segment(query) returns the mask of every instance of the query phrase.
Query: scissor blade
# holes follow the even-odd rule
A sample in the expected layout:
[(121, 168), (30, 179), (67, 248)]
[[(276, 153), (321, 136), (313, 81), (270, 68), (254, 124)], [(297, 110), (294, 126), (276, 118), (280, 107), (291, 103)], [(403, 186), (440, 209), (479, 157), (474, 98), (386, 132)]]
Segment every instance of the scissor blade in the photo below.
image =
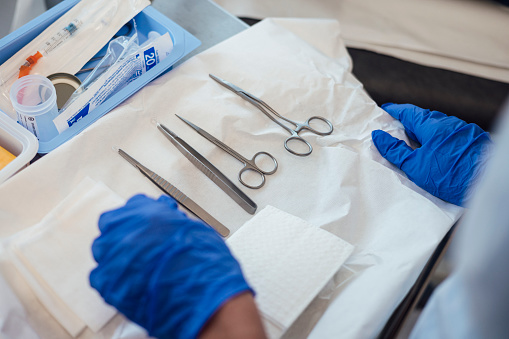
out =
[(234, 157), (238, 160), (242, 162), (246, 162), (248, 161), (244, 157), (234, 150), (207, 132), (196, 125), (178, 115), (175, 115), (187, 124), (202, 136), (226, 152)]
[(227, 178), (224, 174), (193, 148), (162, 124), (157, 124), (158, 128), (187, 159), (201, 171), (247, 212), (251, 214), (254, 214), (257, 208), (256, 203), (252, 201), (249, 197)]
[[(248, 92), (231, 83), (212, 74), (209, 74), (210, 77), (223, 86), (238, 95), (245, 100), (249, 102), (259, 109), (272, 120), (279, 124), (279, 122), (266, 111), (264, 107), (275, 113), (278, 117), (280, 115), (271, 109), (268, 105), (259, 98)], [(286, 128), (283, 124), (282, 127)]]
[(227, 228), (204, 210), (195, 202), (167, 181), (137, 161), (120, 148), (118, 151), (120, 155), (132, 165), (137, 168), (149, 179), (164, 192), (172, 197), (183, 206), (217, 231), (220, 235), (224, 237), (228, 236), (230, 232), (228, 228)]
[(226, 88), (236, 93), (237, 94), (242, 93), (246, 93), (244, 90), (235, 85), (231, 83), (212, 74), (209, 74), (210, 77), (217, 82)]

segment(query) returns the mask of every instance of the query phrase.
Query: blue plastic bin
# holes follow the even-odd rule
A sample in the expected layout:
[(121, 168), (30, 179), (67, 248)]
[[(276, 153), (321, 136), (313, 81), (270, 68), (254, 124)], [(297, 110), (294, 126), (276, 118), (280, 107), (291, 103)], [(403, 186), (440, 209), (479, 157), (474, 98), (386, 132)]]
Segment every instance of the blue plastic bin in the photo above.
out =
[[(201, 42), (188, 32), (152, 7), (148, 6), (134, 18), (140, 36), (145, 36), (151, 31), (156, 31), (162, 35), (169, 32), (174, 44), (172, 52), (166, 58), (154, 67), (107, 100), (94, 110), (60, 134), (48, 141), (39, 143), (38, 153), (48, 153), (83, 130), (102, 116), (118, 105), (159, 75), (169, 70), (176, 62), (199, 46)], [(0, 64), (6, 61), (20, 49), (36, 37), (56, 20), (74, 6), (80, 0), (66, 0), (59, 4), (4, 38), (0, 40)]]

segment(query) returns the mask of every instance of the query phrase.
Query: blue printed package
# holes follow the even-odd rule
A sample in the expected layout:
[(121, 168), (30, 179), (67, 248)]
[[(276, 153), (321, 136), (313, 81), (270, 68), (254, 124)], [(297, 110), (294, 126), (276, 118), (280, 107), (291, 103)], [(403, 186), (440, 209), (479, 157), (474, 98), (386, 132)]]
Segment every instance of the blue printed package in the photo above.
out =
[(121, 60), (116, 62), (110, 67), (96, 80), (69, 105), (65, 107), (53, 121), (59, 133), (61, 133), (87, 115), (113, 95), (145, 73), (155, 66), (169, 55), (173, 47), (172, 39), (168, 33), (166, 33), (141, 46), (133, 53), (131, 53)]

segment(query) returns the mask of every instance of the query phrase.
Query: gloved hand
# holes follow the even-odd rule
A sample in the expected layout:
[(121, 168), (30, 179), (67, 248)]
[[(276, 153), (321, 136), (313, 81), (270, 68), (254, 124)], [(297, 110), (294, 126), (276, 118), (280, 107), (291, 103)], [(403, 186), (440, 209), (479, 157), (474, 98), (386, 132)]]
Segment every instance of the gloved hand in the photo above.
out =
[(190, 219), (182, 212), (178, 210), (176, 201), (168, 196), (161, 196), (157, 201), (142, 195), (135, 195), (121, 208), (102, 214), (99, 220), (99, 228), (102, 233), (94, 242), (92, 246), (93, 255), (98, 265), (90, 274), (90, 285), (98, 290), (106, 302), (115, 307), (128, 318), (145, 328), (151, 336), (159, 338), (196, 338), (203, 326), (219, 307), (229, 299), (245, 291), (252, 291), (244, 279), (240, 266), (216, 231), (201, 222)]
[(397, 105), (399, 104), (388, 103), (380, 106), (393, 117), (401, 121), (409, 137), (420, 143), (421, 147), (414, 150), (408, 146), (405, 142), (395, 138), (383, 131), (379, 130), (372, 131), (372, 138), (375, 145), (382, 156), (405, 172), (409, 179), (425, 190), (444, 200), (461, 206), (470, 184), (482, 166), (483, 156), (487, 147), (492, 144), (489, 134), (476, 125), (467, 123), (455, 117), (445, 115), (437, 111), (432, 111), (408, 104)]

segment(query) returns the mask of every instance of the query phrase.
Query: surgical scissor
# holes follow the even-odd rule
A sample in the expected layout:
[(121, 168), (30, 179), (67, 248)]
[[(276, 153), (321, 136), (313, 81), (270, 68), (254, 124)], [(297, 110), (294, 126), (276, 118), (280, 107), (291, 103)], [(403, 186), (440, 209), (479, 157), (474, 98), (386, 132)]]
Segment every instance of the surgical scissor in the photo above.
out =
[[(310, 143), (298, 134), (303, 130), (308, 130), (313, 133), (321, 136), (330, 135), (333, 131), (333, 126), (331, 122), (325, 118), (320, 116), (313, 116), (309, 118), (304, 122), (300, 122), (294, 121), (283, 116), (278, 113), (262, 100), (227, 81), (220, 78), (214, 75), (209, 74), (210, 77), (223, 86), (232, 91), (255, 106), (260, 110), (268, 117), (291, 134), (284, 142), (284, 146), (286, 150), (295, 155), (302, 156), (307, 156), (311, 153), (313, 149)], [(300, 143), (304, 143), (308, 148), (308, 152), (300, 152), (297, 150), (291, 148), (289, 142), (291, 141), (296, 141)], [(318, 130), (310, 126), (311, 121), (319, 122), (320, 121), (327, 125), (327, 130)], [(293, 129), (285, 125), (276, 119), (273, 115), (295, 126), (295, 128)]]
[[(245, 186), (254, 189), (258, 189), (262, 187), (265, 183), (265, 175), (270, 175), (276, 172), (278, 165), (277, 161), (270, 153), (262, 151), (256, 153), (250, 160), (246, 158), (219, 140), (211, 135), (207, 132), (194, 124), (178, 115), (175, 115), (191, 127), (198, 133), (205, 138), (241, 162), (244, 166), (240, 171), (238, 175), (239, 181)], [(261, 177), (261, 183), (258, 185), (251, 185), (247, 183), (243, 180), (243, 176), (247, 171), (257, 172)], [(256, 163), (256, 159), (263, 156), (266, 156), (272, 160), (275, 166), (270, 170), (265, 170), (259, 167)]]

